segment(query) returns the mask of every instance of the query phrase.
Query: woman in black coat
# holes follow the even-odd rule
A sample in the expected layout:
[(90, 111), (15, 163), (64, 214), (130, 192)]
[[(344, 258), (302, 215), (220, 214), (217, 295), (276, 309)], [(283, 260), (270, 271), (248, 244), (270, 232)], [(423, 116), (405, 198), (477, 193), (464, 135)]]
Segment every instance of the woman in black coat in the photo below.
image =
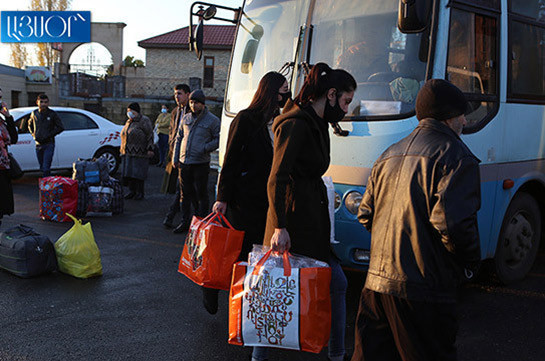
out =
[[(246, 260), (253, 245), (262, 243), (266, 222), (268, 204), (267, 195), (267, 182), (272, 163), (273, 151), (273, 134), (271, 130), (273, 119), (279, 112), (291, 95), (288, 89), (288, 84), (284, 76), (277, 72), (269, 72), (261, 79), (256, 92), (248, 108), (239, 112), (232, 122), (230, 126), (226, 150), (219, 179), (217, 199), (213, 207), (213, 211), (226, 214), (235, 229), (246, 231), (239, 259)], [(203, 288), (204, 296), (204, 304), (207, 311), (213, 314), (217, 311), (217, 290)]]
[(9, 174), (10, 164), (8, 154), (8, 145), (17, 143), (18, 135), (16, 127), (13, 118), (9, 113), (6, 103), (1, 101), (2, 93), (0, 88), (0, 226), (2, 221), (3, 216), (12, 214), (14, 211), (13, 191), (11, 181)]

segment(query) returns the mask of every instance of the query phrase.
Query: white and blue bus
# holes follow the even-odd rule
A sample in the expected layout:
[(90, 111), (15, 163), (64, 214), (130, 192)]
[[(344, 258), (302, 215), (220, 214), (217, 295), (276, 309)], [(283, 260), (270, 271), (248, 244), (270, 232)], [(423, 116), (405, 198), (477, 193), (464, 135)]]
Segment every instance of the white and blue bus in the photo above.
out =
[[(536, 257), (541, 237), (545, 203), (545, 0), (246, 0), (241, 8), (234, 10), (237, 33), (232, 55), (222, 117), (220, 149), (220, 165), (231, 120), (241, 110), (248, 106), (262, 76), (268, 71), (283, 69), (295, 95), (300, 90), (307, 65), (324, 62), (335, 68), (343, 68), (355, 76), (358, 86), (348, 114), (336, 129), (331, 129), (331, 165), (328, 172), (335, 184), (335, 249), (345, 267), (365, 269), (369, 261), (370, 235), (357, 221), (356, 214), (373, 163), (388, 146), (409, 134), (418, 124), (413, 107), (416, 94), (425, 80), (431, 78), (446, 78), (464, 91), (472, 106), (462, 138), (481, 161), (482, 207), (478, 214), (482, 259), (493, 259), (498, 277), (505, 282), (519, 280), (528, 273)], [(208, 7), (206, 20), (215, 14)]]

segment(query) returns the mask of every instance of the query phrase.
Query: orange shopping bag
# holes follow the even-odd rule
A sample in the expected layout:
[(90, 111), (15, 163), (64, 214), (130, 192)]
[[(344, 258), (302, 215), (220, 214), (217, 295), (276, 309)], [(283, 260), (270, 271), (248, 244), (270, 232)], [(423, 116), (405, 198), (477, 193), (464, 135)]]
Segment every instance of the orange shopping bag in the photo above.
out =
[(187, 235), (179, 263), (178, 271), (186, 276), (197, 284), (205, 287), (228, 290), (230, 284), (233, 265), (237, 260), (241, 250), (244, 235), (243, 231), (235, 230), (222, 213), (212, 213), (205, 218), (193, 217), (189, 231)]
[[(230, 291), (229, 314), (229, 343), (244, 346), (259, 346), (292, 349), (318, 353), (328, 344), (331, 320), (331, 308), (329, 288), (331, 277), (331, 271), (327, 264), (305, 257), (294, 257), (286, 253), (282, 256), (276, 256), (276, 262), (266, 262), (271, 255), (270, 249), (254, 267), (244, 262), (235, 263)], [(316, 264), (319, 267), (295, 267), (294, 262), (297, 259)]]

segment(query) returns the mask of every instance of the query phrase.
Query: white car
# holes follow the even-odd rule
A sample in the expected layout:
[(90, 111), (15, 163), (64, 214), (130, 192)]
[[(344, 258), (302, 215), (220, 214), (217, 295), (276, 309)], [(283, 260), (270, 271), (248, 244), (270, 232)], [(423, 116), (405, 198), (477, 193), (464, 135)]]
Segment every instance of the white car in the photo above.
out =
[[(111, 175), (116, 172), (120, 163), (119, 149), (121, 144), (121, 131), (123, 127), (112, 122), (98, 115), (88, 111), (75, 108), (61, 107), (50, 107), (59, 115), (64, 127), (64, 131), (55, 137), (55, 149), (51, 169), (70, 169), (75, 161), (79, 158), (85, 159), (103, 157), (107, 159)], [(38, 107), (12, 108), (10, 112), (19, 130), (19, 138), (17, 144), (9, 146), (9, 150), (14, 156), (20, 165), (23, 171), (31, 171), (40, 170), (36, 155), (34, 140), (28, 130), (26, 125), (31, 112)]]

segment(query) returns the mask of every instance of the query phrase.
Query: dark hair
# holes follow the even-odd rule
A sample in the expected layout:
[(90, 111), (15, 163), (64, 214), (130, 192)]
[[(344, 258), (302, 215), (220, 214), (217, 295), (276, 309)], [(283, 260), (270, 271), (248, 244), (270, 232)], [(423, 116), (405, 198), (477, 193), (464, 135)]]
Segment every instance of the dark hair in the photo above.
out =
[(357, 84), (353, 76), (346, 71), (341, 69), (331, 69), (326, 63), (317, 63), (312, 68), (306, 79), (299, 93), (296, 97), (294, 101), (301, 106), (306, 106), (311, 100), (315, 100), (326, 94), (329, 89), (334, 88), (337, 90), (337, 97), (340, 97), (340, 93), (353, 91), (357, 88)]
[(263, 114), (266, 119), (272, 117), (274, 112), (278, 110), (279, 106), (278, 101), (278, 96), (279, 90), (287, 80), (283, 75), (275, 71), (271, 71), (264, 75), (260, 81), (258, 87), (250, 104), (247, 109), (258, 111)]
[(37, 96), (37, 100), (49, 100), (48, 96), (44, 93), (42, 93)]
[(190, 87), (186, 84), (177, 84), (174, 88), (174, 90), (181, 90), (186, 93), (190, 93), (191, 92)]

